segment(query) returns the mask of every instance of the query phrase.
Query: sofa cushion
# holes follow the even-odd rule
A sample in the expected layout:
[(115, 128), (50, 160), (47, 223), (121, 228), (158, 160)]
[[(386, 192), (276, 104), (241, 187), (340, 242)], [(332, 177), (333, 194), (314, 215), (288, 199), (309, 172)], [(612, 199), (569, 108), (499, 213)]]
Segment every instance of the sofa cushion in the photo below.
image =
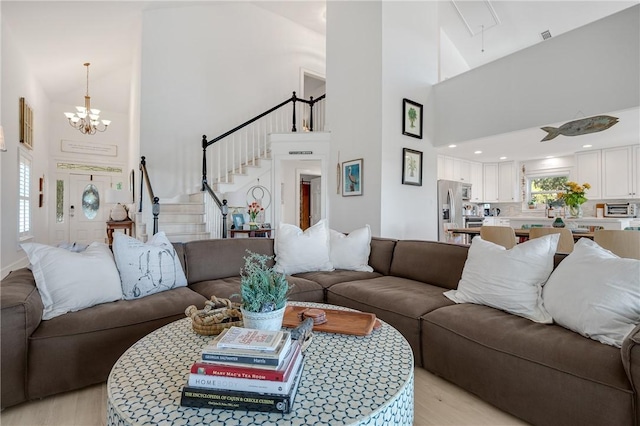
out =
[(389, 274), (449, 289), (456, 289), (467, 257), (468, 247), (459, 245), (430, 241), (419, 241), (403, 240), (396, 243)]
[(422, 341), (423, 361), (426, 369), (472, 392), (488, 402), (533, 424), (633, 424), (633, 391), (622, 364), (620, 350), (583, 337), (560, 326), (540, 324), (487, 306), (471, 304), (461, 304), (433, 310), (422, 317)]
[(458, 288), (447, 292), (444, 295), (457, 303), (477, 303), (497, 308), (542, 323), (552, 323), (551, 317), (544, 307), (542, 301), (542, 288), (553, 269), (553, 261), (560, 234), (554, 234), (529, 240), (508, 250), (502, 246), (478, 237), (473, 239)]
[[(192, 241), (185, 244), (186, 271), (187, 279), (189, 284), (222, 278), (239, 276), (240, 269), (244, 267), (244, 257), (248, 256), (247, 250), (273, 257), (273, 239), (261, 238), (234, 238), (232, 239), (216, 239)], [(272, 266), (274, 262), (270, 261), (267, 266)]]
[[(240, 302), (240, 276), (212, 280), (202, 281), (197, 283), (191, 284), (190, 288), (208, 299), (213, 295), (223, 298), (229, 298), (235, 302)], [(300, 301), (319, 302), (323, 302), (324, 298), (323, 289), (318, 283), (298, 277), (287, 276), (287, 280), (291, 287), (291, 292), (289, 296), (289, 300)], [(234, 295), (238, 295), (233, 298), (230, 297)]]
[(127, 300), (135, 299), (175, 288), (187, 286), (187, 281), (179, 257), (174, 247), (162, 231), (153, 235), (147, 243), (143, 242), (119, 232), (114, 234), (113, 243), (113, 252), (121, 281), (123, 298)]
[(373, 272), (373, 268), (368, 264), (370, 252), (371, 232), (369, 225), (355, 230), (347, 235), (330, 229), (330, 259), (334, 269), (338, 269), (369, 272)]
[(122, 354), (142, 337), (164, 325), (185, 317), (184, 311), (189, 305), (204, 306), (205, 298), (185, 287), (181, 287), (134, 300), (122, 300), (63, 315), (42, 323), (29, 339), (28, 370), (28, 395), (30, 399), (37, 398), (102, 382), (106, 380), (113, 365)]
[(375, 272), (367, 272), (344, 270), (337, 270), (329, 272), (320, 271), (314, 272), (309, 272), (293, 275), (298, 277), (313, 281), (319, 284), (324, 288), (327, 288), (337, 283), (352, 281), (366, 280), (381, 277), (382, 274)]
[(543, 290), (543, 298), (544, 304), (556, 323), (592, 339), (620, 348), (624, 339), (640, 322), (640, 259), (621, 258), (588, 239), (582, 238), (577, 242), (573, 251), (553, 272)]
[(333, 304), (373, 313), (379, 318), (393, 325), (407, 340), (413, 349), (416, 363), (420, 366), (420, 317), (425, 313), (443, 306), (448, 306), (454, 304), (450, 300), (443, 296), (444, 288), (408, 279), (391, 276), (384, 276), (377, 278), (357, 281), (337, 283), (327, 289), (327, 302)]
[(318, 271), (330, 271), (334, 269), (330, 259), (329, 229), (326, 220), (320, 220), (319, 222), (303, 231), (299, 227), (289, 224), (281, 223), (277, 230), (274, 243), (275, 259), (276, 263), (274, 267), (275, 271), (289, 275), (303, 272)]
[(85, 250), (81, 252), (72, 252), (65, 249), (37, 243), (23, 243), (22, 247), (28, 256), (32, 265), (32, 269), (36, 284), (40, 293), (44, 307), (42, 319), (48, 320), (68, 312), (81, 310), (95, 305), (114, 301), (122, 298), (120, 279), (113, 256), (107, 245), (103, 243), (93, 243)]
[(371, 244), (371, 251), (369, 257), (369, 265), (377, 272), (383, 275), (389, 275), (389, 273), (393, 256), (395, 247), (397, 240), (377, 237), (372, 237)]

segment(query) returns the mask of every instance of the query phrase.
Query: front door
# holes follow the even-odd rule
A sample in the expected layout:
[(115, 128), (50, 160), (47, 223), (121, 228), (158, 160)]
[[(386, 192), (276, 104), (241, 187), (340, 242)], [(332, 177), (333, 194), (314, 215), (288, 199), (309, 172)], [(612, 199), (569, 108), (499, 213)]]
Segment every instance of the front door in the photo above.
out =
[(106, 223), (109, 219), (110, 208), (104, 203), (105, 190), (111, 187), (111, 177), (103, 175), (70, 174), (69, 191), (69, 242), (88, 244), (95, 241), (102, 242), (106, 242)]

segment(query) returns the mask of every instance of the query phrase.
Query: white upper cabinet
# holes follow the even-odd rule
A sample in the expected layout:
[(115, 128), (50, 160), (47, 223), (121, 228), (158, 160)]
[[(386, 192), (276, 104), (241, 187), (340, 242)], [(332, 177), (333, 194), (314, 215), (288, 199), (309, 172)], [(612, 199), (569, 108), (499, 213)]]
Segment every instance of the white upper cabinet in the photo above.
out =
[(602, 151), (602, 198), (607, 199), (619, 199), (636, 198), (640, 197), (640, 184), (638, 181), (638, 146), (623, 147), (604, 149)]
[(471, 173), (471, 165), (475, 163), (470, 161), (452, 157), (440, 155), (438, 155), (437, 160), (438, 169), (437, 174), (439, 179), (451, 180), (460, 182), (471, 183), (472, 178)]
[(472, 193), (471, 202), (480, 202), (484, 201), (483, 198), (484, 191), (483, 190), (483, 167), (482, 163), (476, 162), (470, 162), (471, 175)]
[(602, 193), (601, 186), (602, 178), (602, 173), (601, 150), (595, 150), (576, 153), (575, 157), (576, 171), (575, 181), (579, 184), (588, 183), (592, 186), (587, 192), (587, 199), (602, 199)]
[(516, 163), (512, 162), (503, 162), (499, 163), (483, 163), (483, 169), (484, 177), (483, 182), (484, 198), (483, 202), (514, 202), (519, 201), (518, 192)]

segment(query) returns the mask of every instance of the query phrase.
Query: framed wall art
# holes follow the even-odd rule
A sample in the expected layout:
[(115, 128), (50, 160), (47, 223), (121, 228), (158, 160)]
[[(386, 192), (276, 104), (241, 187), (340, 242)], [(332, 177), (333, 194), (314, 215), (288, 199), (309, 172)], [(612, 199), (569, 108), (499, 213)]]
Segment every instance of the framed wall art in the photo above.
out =
[(33, 111), (26, 101), (24, 97), (21, 97), (19, 101), (20, 133), (20, 142), (26, 147), (33, 150)]
[(422, 132), (423, 124), (423, 105), (404, 98), (403, 101), (403, 134), (409, 136), (422, 139), (423, 131)]
[(233, 221), (234, 229), (243, 229), (244, 221), (244, 215), (240, 213), (235, 213), (232, 215)]
[(423, 152), (405, 148), (403, 150), (403, 161), (402, 184), (411, 185), (422, 186), (422, 172)]
[(362, 195), (363, 159), (357, 159), (355, 160), (347, 161), (342, 163), (342, 196), (357, 196)]

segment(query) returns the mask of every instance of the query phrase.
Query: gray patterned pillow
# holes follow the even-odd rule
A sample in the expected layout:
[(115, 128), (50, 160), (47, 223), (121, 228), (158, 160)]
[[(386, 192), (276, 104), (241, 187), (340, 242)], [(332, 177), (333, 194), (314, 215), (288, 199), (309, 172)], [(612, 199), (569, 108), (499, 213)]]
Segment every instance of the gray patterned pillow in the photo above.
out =
[(187, 281), (179, 259), (173, 246), (166, 236), (164, 232), (156, 233), (146, 244), (123, 233), (114, 233), (113, 250), (116, 263), (120, 276), (122, 288), (123, 298), (127, 300), (135, 299), (174, 288), (186, 286)]

